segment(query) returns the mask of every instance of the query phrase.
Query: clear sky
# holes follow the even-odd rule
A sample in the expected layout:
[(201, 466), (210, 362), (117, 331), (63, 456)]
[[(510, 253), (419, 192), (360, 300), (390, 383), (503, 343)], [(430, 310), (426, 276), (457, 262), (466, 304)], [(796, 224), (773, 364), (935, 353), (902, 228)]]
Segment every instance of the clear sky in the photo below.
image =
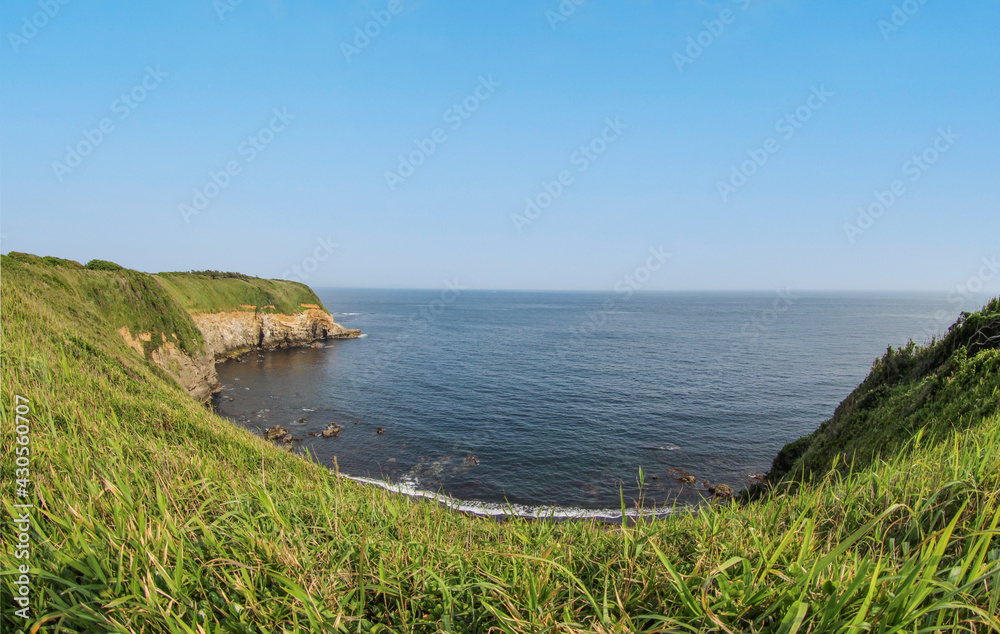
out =
[[(1000, 228), (1000, 37), (1000, 3), (966, 0), (733, 1), (571, 0), (448, 1), (182, 0), (161, 3), (6, 0), (0, 6), (2, 77), (0, 81), (0, 248), (79, 260), (106, 259), (144, 271), (222, 269), (269, 277), (295, 277), (315, 286), (442, 288), (447, 281), (471, 288), (608, 290), (646, 265), (642, 290), (719, 290), (832, 289), (949, 291), (960, 284), (1000, 291)], [(649, 252), (663, 248), (664, 266)]]

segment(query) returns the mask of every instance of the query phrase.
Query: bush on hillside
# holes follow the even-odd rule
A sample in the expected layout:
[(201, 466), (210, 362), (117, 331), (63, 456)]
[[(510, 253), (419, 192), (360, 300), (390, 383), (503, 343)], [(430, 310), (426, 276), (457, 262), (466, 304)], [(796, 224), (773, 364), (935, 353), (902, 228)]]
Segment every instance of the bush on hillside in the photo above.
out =
[(93, 259), (89, 261), (84, 268), (97, 271), (120, 271), (124, 270), (124, 267), (109, 261)]

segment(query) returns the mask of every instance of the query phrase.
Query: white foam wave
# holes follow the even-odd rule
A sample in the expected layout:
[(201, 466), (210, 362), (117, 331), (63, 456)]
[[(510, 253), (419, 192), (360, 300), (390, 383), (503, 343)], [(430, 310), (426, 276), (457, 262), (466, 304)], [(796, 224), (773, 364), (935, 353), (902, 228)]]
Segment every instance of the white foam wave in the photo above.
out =
[(368, 336), (368, 334), (366, 333), (362, 333), (356, 338), (367, 338)]
[(350, 316), (355, 316), (363, 314), (359, 312), (339, 312), (333, 314), (337, 315)]
[[(430, 499), (450, 509), (479, 516), (496, 518), (511, 517), (563, 520), (577, 519), (622, 520), (622, 509), (586, 509), (574, 507), (554, 506), (537, 506), (491, 503), (474, 500), (461, 500), (451, 496), (421, 489), (418, 480), (411, 476), (405, 476), (398, 482), (341, 474), (341, 477), (363, 484), (373, 485), (386, 490), (416, 498)], [(644, 517), (664, 517), (673, 513), (674, 509), (645, 509), (641, 513)], [(641, 514), (637, 509), (626, 509), (625, 516), (629, 518), (636, 518)]]

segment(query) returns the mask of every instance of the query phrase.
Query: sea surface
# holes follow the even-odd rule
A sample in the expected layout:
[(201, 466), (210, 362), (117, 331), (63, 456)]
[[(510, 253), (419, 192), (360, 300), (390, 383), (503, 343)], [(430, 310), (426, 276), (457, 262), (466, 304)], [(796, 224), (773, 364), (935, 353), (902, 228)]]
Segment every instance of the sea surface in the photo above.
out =
[[(278, 423), (303, 440), (293, 448), (346, 475), (413, 494), (439, 497), (462, 509), (488, 514), (616, 517), (623, 507), (663, 508), (697, 503), (707, 495), (703, 483), (724, 483), (739, 491), (753, 473), (765, 473), (781, 446), (814, 430), (865, 377), (877, 356), (912, 339), (919, 343), (945, 331), (962, 309), (974, 310), (982, 304), (959, 306), (942, 295), (763, 293), (756, 294), (523, 292), (318, 289), (319, 296), (341, 325), (363, 330), (363, 339), (330, 341), (325, 347), (257, 352), (217, 366), (224, 389), (215, 399), (217, 411), (256, 433)], [(333, 421), (342, 427), (337, 438), (311, 437)], [(697, 476), (697, 485), (682, 484), (675, 479), (686, 472)]]

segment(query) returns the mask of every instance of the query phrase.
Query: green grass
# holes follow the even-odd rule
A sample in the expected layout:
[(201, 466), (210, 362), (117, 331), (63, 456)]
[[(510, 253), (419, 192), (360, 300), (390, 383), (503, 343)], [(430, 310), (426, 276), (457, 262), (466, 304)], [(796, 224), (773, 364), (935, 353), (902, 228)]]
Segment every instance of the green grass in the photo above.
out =
[(929, 439), (943, 439), (955, 431), (977, 424), (983, 417), (1000, 410), (1000, 396), (995, 389), (1000, 383), (1000, 366), (995, 357), (978, 354), (985, 349), (1000, 347), (1000, 300), (993, 300), (979, 313), (963, 315), (940, 340), (924, 347), (917, 346), (911, 341), (905, 348), (889, 348), (884, 356), (876, 361), (869, 376), (837, 409), (832, 417), (811, 434), (786, 446), (779, 454), (769, 475), (773, 481), (788, 477), (799, 479), (804, 475), (821, 475), (830, 470), (838, 458), (842, 469), (849, 464), (857, 468), (866, 466), (879, 457), (897, 455), (915, 434), (922, 430)]
[[(240, 430), (193, 402), (161, 372), (126, 347), (98, 303), (81, 300), (76, 277), (2, 260), (2, 448), (3, 502), (8, 518), (14, 513), (13, 408), (16, 394), (30, 399), (35, 549), (31, 557), (36, 625), (43, 631), (110, 632), (576, 632), (837, 632), (996, 631), (1000, 601), (1000, 413), (981, 410), (981, 395), (998, 396), (996, 346), (967, 354), (964, 366), (947, 375), (957, 385), (949, 400), (935, 397), (915, 403), (907, 421), (941, 421), (900, 441), (898, 451), (874, 455), (866, 465), (813, 473), (798, 487), (784, 487), (745, 506), (708, 504), (669, 520), (610, 526), (586, 522), (494, 521), (470, 517), (351, 482)], [(7, 627), (24, 627), (13, 615), (15, 527), (3, 523), (2, 616)], [(870, 404), (882, 421), (897, 409), (891, 393)]]
[[(103, 343), (109, 328), (116, 331), (122, 327), (128, 327), (133, 338), (141, 333), (152, 333), (151, 341), (144, 343), (146, 356), (162, 344), (164, 336), (187, 353), (202, 351), (203, 337), (186, 310), (150, 275), (103, 262), (92, 269), (84, 268), (75, 262), (18, 253), (0, 256), (0, 268), (2, 272), (5, 293), (9, 287), (20, 286), (31, 288), (37, 299), (57, 313), (70, 316), (80, 321), (68, 340), (69, 345), (89, 345), (78, 337), (84, 330), (102, 333), (95, 339)], [(5, 330), (11, 324), (4, 320)]]
[(313, 291), (301, 283), (278, 280), (268, 280), (236, 274), (212, 271), (148, 274), (124, 268), (111, 262), (92, 260), (85, 267), (74, 261), (13, 252), (0, 257), (0, 266), (9, 282), (30, 286), (39, 299), (59, 311), (75, 314), (81, 319), (81, 326), (88, 328), (110, 326), (116, 330), (125, 326), (134, 338), (143, 333), (151, 333), (150, 341), (142, 343), (147, 357), (165, 341), (170, 341), (189, 354), (203, 350), (203, 338), (189, 313), (210, 313), (247, 310), (248, 305), (261, 312), (292, 314), (303, 312), (302, 304), (315, 305), (326, 310)]
[(314, 304), (325, 310), (320, 300), (310, 288), (301, 283), (281, 280), (268, 280), (232, 274), (223, 274), (211, 272), (161, 273), (154, 276), (186, 310), (197, 312), (220, 312), (244, 310), (240, 305), (253, 305), (264, 311), (285, 314), (294, 314), (303, 311), (302, 304)]

